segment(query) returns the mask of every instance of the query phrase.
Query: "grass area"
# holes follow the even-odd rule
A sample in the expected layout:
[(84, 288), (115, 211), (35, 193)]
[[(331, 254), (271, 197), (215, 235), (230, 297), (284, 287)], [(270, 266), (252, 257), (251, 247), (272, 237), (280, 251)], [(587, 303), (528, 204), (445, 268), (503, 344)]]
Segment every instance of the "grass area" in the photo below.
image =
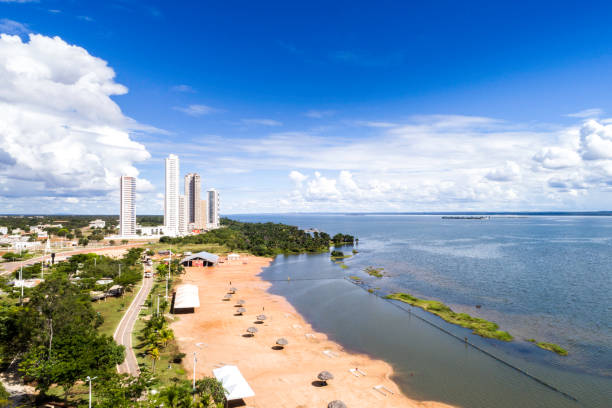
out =
[(171, 249), (173, 253), (181, 253), (189, 251), (190, 252), (195, 253), (203, 251), (223, 255), (232, 252), (229, 248), (223, 245), (215, 244), (177, 244), (159, 243), (158, 242), (151, 244), (146, 246), (146, 247), (155, 251)]
[(371, 276), (378, 277), (376, 278), (381, 278), (385, 275), (384, 270), (384, 268), (375, 268), (371, 266), (369, 266), (365, 268), (364, 271), (365, 272)]
[[(160, 313), (166, 314), (170, 312), (170, 302), (167, 303), (166, 308), (162, 307), (163, 299), (165, 292), (165, 280), (156, 281), (145, 304), (150, 306), (141, 310), (140, 317), (135, 323), (132, 340), (137, 360), (140, 366), (145, 366), (152, 369), (152, 358), (146, 355), (146, 350), (145, 343), (141, 337), (141, 333), (146, 324), (143, 318), (147, 318), (157, 311), (157, 297), (159, 294), (160, 300)], [(186, 379), (185, 371), (179, 362), (174, 362), (176, 354), (179, 352), (174, 340), (171, 340), (166, 347), (161, 350), (159, 359), (155, 364), (155, 378), (159, 380), (161, 384), (169, 384), (173, 378)], [(174, 282), (169, 281), (169, 294), (170, 292), (172, 283), (176, 284), (176, 277)]]
[(510, 341), (514, 339), (508, 332), (500, 330), (498, 324), (483, 319), (471, 316), (465, 313), (457, 313), (441, 302), (437, 301), (420, 299), (406, 293), (394, 293), (385, 297), (388, 299), (398, 300), (423, 309), (440, 317), (447, 322), (467, 328), (472, 329), (474, 334), (480, 335), (481, 337), (492, 338), (504, 341)]
[(100, 333), (112, 336), (116, 328), (133, 299), (140, 289), (141, 285), (138, 285), (133, 288), (131, 292), (127, 292), (121, 297), (111, 297), (104, 300), (100, 300), (92, 304), (95, 311), (101, 314), (104, 319), (104, 323), (97, 329)]
[(563, 356), (567, 356), (568, 355), (568, 351), (556, 344), (547, 342), (538, 342), (534, 339), (529, 339), (526, 341), (533, 343), (539, 347), (543, 349), (551, 351), (556, 353), (559, 355)]

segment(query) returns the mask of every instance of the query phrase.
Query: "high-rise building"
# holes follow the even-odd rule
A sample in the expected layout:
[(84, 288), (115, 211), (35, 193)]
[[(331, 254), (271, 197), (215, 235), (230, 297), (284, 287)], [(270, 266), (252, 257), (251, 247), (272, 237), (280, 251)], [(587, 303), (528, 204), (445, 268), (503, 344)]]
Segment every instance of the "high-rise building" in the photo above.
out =
[(188, 227), (189, 222), (188, 221), (188, 207), (186, 197), (187, 196), (181, 195), (179, 197), (179, 202), (178, 209), (179, 207), (178, 224), (178, 235), (183, 236), (189, 232)]
[(208, 216), (207, 225), (208, 229), (212, 229), (219, 228), (220, 222), (219, 217), (220, 207), (220, 203), (219, 194), (214, 188), (209, 190), (208, 191)]
[(208, 227), (208, 204), (207, 200), (201, 200), (200, 204), (201, 208), (202, 222), (202, 227), (200, 228), (204, 229)]
[(193, 224), (194, 229), (200, 229), (204, 227), (202, 220), (202, 209), (200, 204), (201, 198), (201, 179), (199, 174), (195, 173), (189, 173), (185, 175), (184, 182), (185, 195), (188, 212), (188, 224)]
[(164, 215), (164, 224), (166, 234), (173, 236), (179, 235), (179, 223), (179, 159), (175, 154), (170, 154), (168, 158), (165, 159), (165, 192)]
[(136, 181), (135, 177), (125, 176), (120, 176), (120, 235), (123, 236), (136, 235), (136, 215), (135, 204), (136, 199), (135, 195), (136, 191)]

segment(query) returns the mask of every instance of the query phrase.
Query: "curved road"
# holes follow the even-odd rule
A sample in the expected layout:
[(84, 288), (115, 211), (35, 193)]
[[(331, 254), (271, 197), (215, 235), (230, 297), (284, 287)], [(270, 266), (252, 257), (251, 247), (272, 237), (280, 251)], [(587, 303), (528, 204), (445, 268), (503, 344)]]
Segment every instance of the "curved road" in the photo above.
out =
[(132, 348), (132, 333), (134, 325), (139, 315), (140, 311), (152, 288), (153, 284), (154, 278), (143, 278), (143, 282), (142, 286), (118, 325), (113, 337), (118, 344), (125, 346), (126, 351), (125, 360), (121, 364), (117, 366), (119, 373), (127, 373), (134, 376), (138, 376), (140, 372), (137, 360), (134, 352)]

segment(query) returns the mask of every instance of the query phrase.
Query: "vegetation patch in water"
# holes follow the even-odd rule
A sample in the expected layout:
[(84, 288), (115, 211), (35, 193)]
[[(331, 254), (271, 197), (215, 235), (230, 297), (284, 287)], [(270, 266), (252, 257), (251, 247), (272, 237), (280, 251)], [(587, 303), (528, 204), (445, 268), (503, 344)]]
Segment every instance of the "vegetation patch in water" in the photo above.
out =
[(442, 302), (430, 300), (420, 299), (406, 293), (394, 293), (386, 296), (387, 299), (391, 299), (401, 301), (408, 304), (422, 308), (422, 309), (438, 316), (447, 322), (467, 328), (472, 329), (474, 334), (480, 335), (481, 337), (492, 338), (504, 341), (512, 341), (513, 337), (508, 332), (500, 330), (498, 324), (483, 319), (471, 316), (465, 313), (456, 313), (449, 307)]
[(547, 342), (538, 342), (534, 339), (529, 339), (526, 341), (533, 343), (539, 347), (543, 349), (551, 351), (556, 353), (559, 355), (563, 356), (567, 356), (568, 355), (568, 351), (556, 344)]
[(365, 272), (371, 276), (377, 277), (378, 278), (382, 278), (384, 275), (384, 268), (375, 268), (371, 266), (369, 266), (365, 268), (364, 271)]

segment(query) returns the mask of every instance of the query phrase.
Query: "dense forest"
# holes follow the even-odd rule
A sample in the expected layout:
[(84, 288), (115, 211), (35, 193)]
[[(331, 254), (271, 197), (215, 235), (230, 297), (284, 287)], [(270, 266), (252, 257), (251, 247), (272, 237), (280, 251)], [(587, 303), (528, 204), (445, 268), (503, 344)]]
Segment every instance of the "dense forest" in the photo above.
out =
[[(231, 250), (244, 250), (259, 256), (273, 256), (279, 254), (315, 253), (328, 251), (333, 239), (325, 232), (308, 233), (294, 226), (275, 223), (251, 223), (235, 221), (227, 218), (221, 218), (222, 228), (212, 230), (204, 234), (176, 238), (162, 237), (159, 241), (174, 244), (218, 244), (226, 246)], [(353, 244), (353, 237), (349, 235), (337, 234), (338, 244)]]

